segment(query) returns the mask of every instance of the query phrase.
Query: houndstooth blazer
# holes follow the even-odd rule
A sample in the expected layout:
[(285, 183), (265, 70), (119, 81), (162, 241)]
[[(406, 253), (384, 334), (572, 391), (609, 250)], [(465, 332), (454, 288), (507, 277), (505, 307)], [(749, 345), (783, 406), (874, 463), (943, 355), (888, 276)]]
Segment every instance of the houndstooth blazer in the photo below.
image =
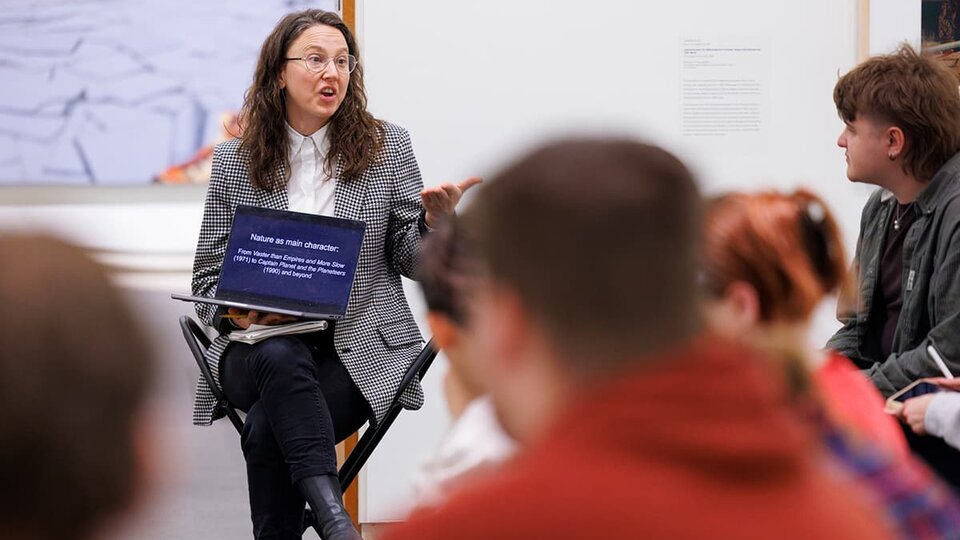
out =
[[(349, 181), (336, 181), (335, 216), (364, 221), (367, 225), (345, 319), (335, 324), (334, 345), (347, 371), (370, 405), (376, 422), (383, 418), (404, 374), (422, 348), (423, 341), (403, 292), (400, 275), (413, 277), (424, 227), (421, 198), (422, 181), (408, 133), (401, 127), (385, 123), (386, 139), (378, 161), (361, 176)], [(288, 197), (285, 188), (268, 191), (255, 188), (249, 181), (246, 163), (239, 151), (239, 139), (233, 139), (217, 146), (214, 151), (210, 184), (208, 188), (193, 269), (192, 290), (197, 296), (214, 296), (234, 212), (238, 205), (253, 205), (277, 209), (288, 209)], [(197, 388), (193, 419), (195, 425), (210, 425), (217, 418), (215, 397), (201, 376)], [(229, 342), (224, 333), (213, 341), (205, 358), (219, 385), (219, 360)], [(419, 384), (413, 384), (401, 398), (405, 408), (417, 409), (423, 405), (423, 394)], [(202, 321), (211, 327), (218, 324), (215, 305), (197, 303), (196, 311)], [(278, 170), (281, 179), (286, 177), (285, 166)], [(338, 165), (335, 178), (340, 178), (342, 167)]]

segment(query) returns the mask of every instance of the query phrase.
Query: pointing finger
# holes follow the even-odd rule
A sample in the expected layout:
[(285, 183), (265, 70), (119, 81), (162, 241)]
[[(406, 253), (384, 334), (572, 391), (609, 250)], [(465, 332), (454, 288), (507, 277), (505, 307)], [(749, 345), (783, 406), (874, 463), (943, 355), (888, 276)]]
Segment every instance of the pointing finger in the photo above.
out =
[(462, 191), (460, 192), (465, 192), (469, 189), (483, 182), (483, 178), (478, 176), (472, 176), (457, 184), (457, 187)]

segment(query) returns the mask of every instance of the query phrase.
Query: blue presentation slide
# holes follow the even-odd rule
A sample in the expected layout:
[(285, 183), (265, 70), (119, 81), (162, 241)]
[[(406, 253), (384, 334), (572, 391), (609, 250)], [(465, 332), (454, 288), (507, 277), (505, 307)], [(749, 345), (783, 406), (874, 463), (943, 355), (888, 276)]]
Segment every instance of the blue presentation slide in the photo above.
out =
[(259, 296), (295, 300), (306, 304), (339, 305), (346, 304), (364, 231), (351, 223), (341, 226), (333, 219), (316, 222), (316, 215), (300, 221), (246, 214), (236, 219), (224, 259), (224, 268), (218, 290), (223, 295), (238, 291)]

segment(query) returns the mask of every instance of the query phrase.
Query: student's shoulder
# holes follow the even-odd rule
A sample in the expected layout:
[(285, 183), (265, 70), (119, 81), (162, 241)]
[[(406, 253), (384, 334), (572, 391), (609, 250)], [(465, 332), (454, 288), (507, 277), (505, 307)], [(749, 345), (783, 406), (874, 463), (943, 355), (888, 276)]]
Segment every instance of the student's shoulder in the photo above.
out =
[(949, 233), (952, 238), (954, 236), (953, 231), (960, 229), (960, 176), (954, 178), (940, 191), (938, 199), (933, 212), (940, 215), (938, 221), (941, 230)]
[(501, 533), (505, 523), (522, 523), (524, 519), (519, 513), (520, 507), (525, 506), (514, 499), (511, 493), (502, 490), (485, 488), (478, 489), (470, 488), (466, 494), (462, 492), (437, 508), (428, 508), (416, 511), (407, 521), (392, 528), (386, 536), (385, 540), (420, 540), (424, 538), (459, 540), (478, 540), (502, 537)]
[[(472, 477), (469, 484), (459, 486), (450, 498), (436, 508), (427, 508), (417, 511), (404, 523), (393, 528), (386, 540), (420, 540), (424, 538), (460, 540), (483, 540), (493, 538), (528, 538), (542, 535), (551, 522), (559, 523), (561, 519), (556, 516), (551, 520), (551, 514), (564, 504), (565, 492), (552, 484), (557, 475), (554, 470), (550, 475), (531, 462), (521, 458), (520, 462), (510, 462), (486, 477)], [(532, 524), (540, 524), (538, 529)]]

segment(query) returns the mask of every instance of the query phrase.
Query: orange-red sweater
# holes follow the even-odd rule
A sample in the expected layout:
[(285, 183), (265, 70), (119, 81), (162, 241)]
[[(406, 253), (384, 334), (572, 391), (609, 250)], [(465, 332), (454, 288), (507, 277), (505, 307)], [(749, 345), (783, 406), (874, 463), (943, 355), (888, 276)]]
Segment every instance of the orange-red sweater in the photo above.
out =
[(671, 539), (811, 539), (876, 540), (889, 538), (888, 529), (877, 510), (866, 503), (860, 493), (833, 480), (817, 463), (822, 457), (815, 437), (791, 413), (781, 384), (765, 362), (742, 349), (706, 339), (644, 361), (643, 367), (581, 393), (543, 436), (498, 473), (458, 495), (436, 511), (423, 511), (387, 533), (387, 540)]
[(813, 372), (813, 379), (828, 413), (834, 424), (845, 430), (847, 435), (862, 439), (866, 443), (897, 459), (911, 459), (909, 447), (897, 420), (892, 416), (884, 412), (884, 399), (868, 377), (855, 367), (851, 361), (844, 356), (830, 352), (826, 361)]

